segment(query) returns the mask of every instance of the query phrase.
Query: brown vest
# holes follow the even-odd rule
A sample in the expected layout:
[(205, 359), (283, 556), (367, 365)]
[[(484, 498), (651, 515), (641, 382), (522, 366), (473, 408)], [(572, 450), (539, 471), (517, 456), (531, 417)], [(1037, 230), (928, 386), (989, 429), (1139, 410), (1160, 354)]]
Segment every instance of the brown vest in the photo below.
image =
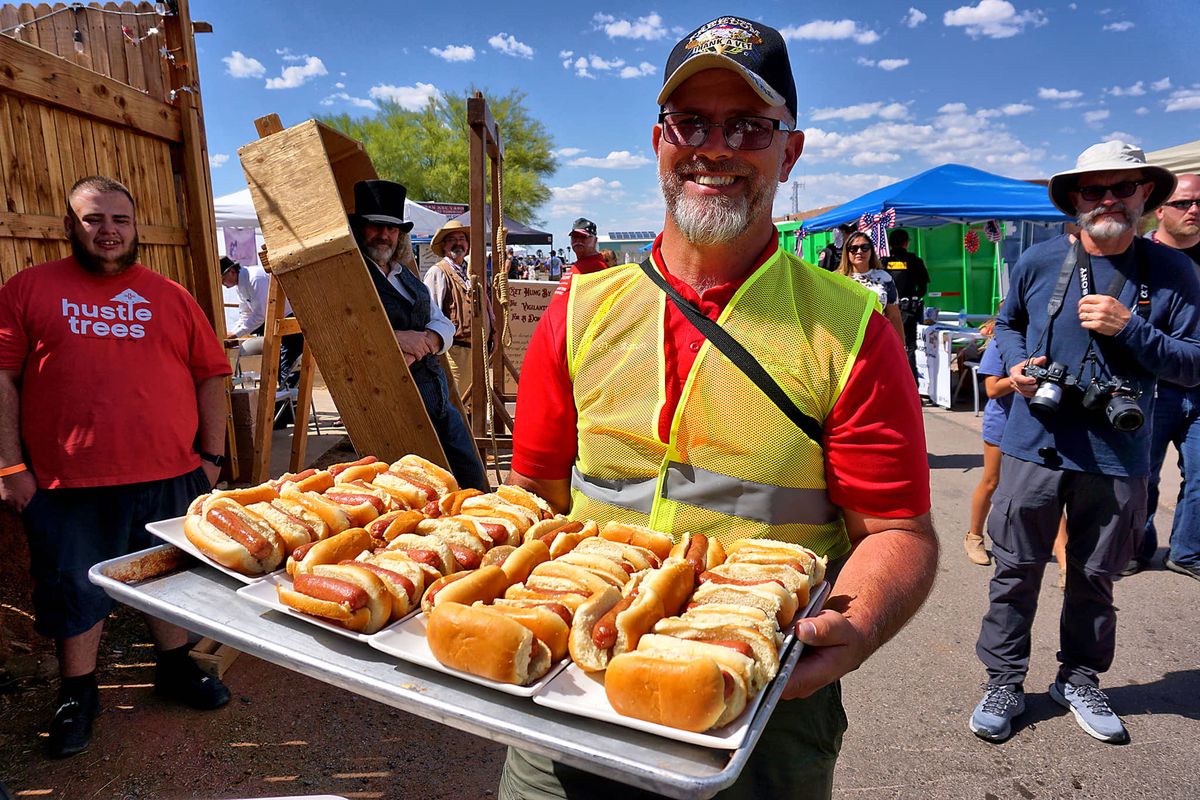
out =
[(453, 343), (462, 346), (471, 346), (471, 327), (473, 320), (473, 306), (470, 293), (449, 259), (443, 258), (436, 265), (445, 275), (447, 287), (442, 300), (442, 310), (455, 327), (456, 332)]

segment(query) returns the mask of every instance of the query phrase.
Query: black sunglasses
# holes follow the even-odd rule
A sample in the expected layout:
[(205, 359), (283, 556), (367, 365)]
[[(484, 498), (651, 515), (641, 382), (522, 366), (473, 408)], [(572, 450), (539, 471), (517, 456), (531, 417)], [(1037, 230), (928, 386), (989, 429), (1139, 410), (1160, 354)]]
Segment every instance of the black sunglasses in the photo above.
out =
[(873, 245), (868, 243), (863, 244), (858, 244), (849, 246), (846, 248), (848, 252), (853, 253), (864, 252), (868, 252), (873, 249)]
[(1121, 199), (1130, 197), (1134, 194), (1138, 187), (1148, 182), (1144, 180), (1136, 181), (1123, 181), (1110, 185), (1099, 185), (1079, 186), (1076, 190), (1083, 199), (1092, 202), (1101, 201), (1110, 190), (1114, 197)]
[(1200, 207), (1200, 198), (1196, 198), (1192, 199), (1185, 199), (1165, 202), (1163, 205), (1168, 206), (1180, 211), (1186, 211), (1193, 205)]
[(722, 128), (727, 145), (734, 150), (759, 150), (767, 148), (772, 143), (774, 134), (778, 130), (790, 131), (780, 120), (758, 116), (739, 116), (731, 117), (720, 123), (712, 122), (703, 116), (685, 112), (662, 112), (657, 119), (663, 126), (663, 137), (672, 145), (691, 147), (701, 147), (707, 140), (711, 129), (715, 127)]

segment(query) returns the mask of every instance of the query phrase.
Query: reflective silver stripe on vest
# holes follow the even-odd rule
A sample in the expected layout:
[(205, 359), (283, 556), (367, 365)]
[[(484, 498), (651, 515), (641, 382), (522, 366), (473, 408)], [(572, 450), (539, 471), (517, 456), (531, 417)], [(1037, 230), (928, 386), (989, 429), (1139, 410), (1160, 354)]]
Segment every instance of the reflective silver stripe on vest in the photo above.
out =
[(582, 474), (577, 468), (573, 467), (571, 484), (573, 488), (592, 500), (632, 510), (649, 516), (652, 512), (658, 478), (614, 479), (602, 479)]
[[(831, 503), (823, 489), (781, 487), (752, 482), (685, 464), (673, 462), (668, 465), (663, 495), (665, 499), (686, 503), (719, 513), (773, 525), (802, 524), (819, 525), (833, 523), (839, 518), (840, 510)], [(572, 487), (593, 500), (651, 515), (658, 478), (618, 479), (602, 479), (585, 475), (573, 467), (572, 474)]]
[(672, 462), (668, 465), (663, 497), (670, 500), (686, 503), (730, 516), (758, 521), (768, 525), (802, 524), (819, 525), (831, 523), (837, 520), (840, 512), (828, 499), (824, 489), (780, 487), (748, 481), (686, 464)]

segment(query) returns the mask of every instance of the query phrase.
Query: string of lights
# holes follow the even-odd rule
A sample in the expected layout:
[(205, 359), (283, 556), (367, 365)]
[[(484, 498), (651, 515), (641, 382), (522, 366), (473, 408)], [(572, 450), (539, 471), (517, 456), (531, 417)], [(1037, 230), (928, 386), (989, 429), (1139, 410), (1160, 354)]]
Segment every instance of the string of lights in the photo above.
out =
[[(64, 13), (72, 12), (76, 19), (76, 28), (74, 32), (77, 51), (81, 51), (82, 33), (78, 24), (78, 15), (82, 12), (115, 15), (127, 17), (163, 17), (175, 15), (173, 3), (160, 2), (155, 4), (155, 11), (131, 12), (84, 5), (83, 3), (74, 3), (53, 10), (48, 13), (6, 28), (0, 28), (0, 34), (12, 34), (18, 37), (25, 28)], [(156, 28), (150, 28), (142, 40), (160, 31)], [(132, 32), (126, 35), (132, 40)], [(122, 26), (122, 31), (126, 32), (126, 26)]]

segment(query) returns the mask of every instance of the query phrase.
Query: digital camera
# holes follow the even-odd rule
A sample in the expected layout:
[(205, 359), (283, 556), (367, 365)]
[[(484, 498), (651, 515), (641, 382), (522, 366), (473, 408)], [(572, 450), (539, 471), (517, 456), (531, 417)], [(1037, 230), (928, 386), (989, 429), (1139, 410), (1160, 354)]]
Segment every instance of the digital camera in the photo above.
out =
[(1106, 380), (1095, 378), (1088, 387), (1081, 402), (1082, 406), (1089, 411), (1104, 411), (1109, 422), (1117, 430), (1123, 432), (1132, 432), (1137, 430), (1143, 425), (1145, 420), (1143, 412), (1137, 402), (1143, 392), (1129, 379), (1114, 376)]
[(1030, 411), (1040, 418), (1047, 418), (1059, 412), (1064, 390), (1078, 386), (1077, 378), (1070, 373), (1065, 365), (1059, 362), (1053, 362), (1047, 366), (1025, 365), (1023, 372), (1026, 376), (1034, 378), (1039, 384), (1034, 396), (1029, 401)]

